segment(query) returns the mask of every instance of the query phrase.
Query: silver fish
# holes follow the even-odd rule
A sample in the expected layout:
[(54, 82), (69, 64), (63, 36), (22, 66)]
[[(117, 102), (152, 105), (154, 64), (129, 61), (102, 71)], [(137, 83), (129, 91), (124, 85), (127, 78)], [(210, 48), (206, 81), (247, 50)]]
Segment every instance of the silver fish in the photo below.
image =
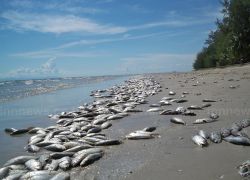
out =
[(45, 150), (60, 152), (66, 150), (65, 146), (64, 146), (60, 144), (52, 144), (43, 148), (47, 149)]
[(215, 143), (221, 143), (222, 139), (221, 134), (217, 132), (212, 132), (210, 135), (210, 140)]
[(32, 160), (27, 160), (29, 161), (25, 162), (25, 166), (29, 169), (33, 171), (40, 170), (42, 169), (42, 165), (40, 161), (34, 159), (30, 159)]
[(238, 173), (243, 177), (249, 177), (250, 175), (250, 160), (247, 160), (247, 161), (241, 164), (238, 168), (239, 169)]
[(29, 180), (33, 179), (32, 180), (34, 179), (39, 180), (37, 179), (42, 180), (47, 180), (52, 178), (56, 173), (56, 171), (41, 170), (39, 171), (32, 171), (27, 173), (20, 178), (22, 180)]
[(215, 122), (216, 120), (215, 119), (205, 118), (200, 118), (202, 119), (197, 119), (192, 123), (195, 124), (201, 124)]
[(102, 156), (104, 154), (100, 153), (92, 153), (94, 154), (90, 154), (81, 161), (80, 166), (82, 166), (83, 167), (88, 165), (94, 162), (95, 161), (99, 160)]
[(109, 139), (107, 140), (103, 140), (96, 143), (94, 144), (97, 146), (104, 146), (113, 145), (117, 145), (121, 144), (121, 141), (119, 140), (113, 139)]
[(64, 157), (60, 159), (59, 160), (59, 167), (64, 170), (66, 170), (70, 168), (71, 164), (71, 158), (67, 156)]
[(104, 122), (101, 126), (102, 129), (106, 129), (112, 126), (113, 125), (109, 122)]
[(134, 132), (133, 132), (127, 135), (126, 138), (132, 140), (147, 139), (149, 139), (154, 138), (153, 134), (151, 132), (141, 131), (136, 131)]
[(225, 138), (224, 139), (224, 140), (233, 144), (239, 145), (250, 146), (250, 139), (246, 137), (240, 136), (229, 136)]
[(161, 108), (150, 108), (152, 109), (148, 109), (147, 112), (156, 112), (163, 111), (163, 109)]
[(186, 122), (180, 118), (176, 117), (172, 117), (170, 120), (170, 122), (177, 124), (181, 124), (186, 125)]
[(214, 119), (214, 120), (219, 118), (219, 115), (215, 113), (212, 112), (210, 115), (210, 118), (213, 119)]
[(193, 142), (199, 146), (201, 146), (202, 147), (207, 145), (208, 144), (206, 139), (203, 138), (203, 137), (199, 135), (196, 135), (192, 137)]
[(201, 130), (198, 132), (198, 136), (199, 135), (205, 139), (208, 139), (209, 138), (209, 134), (203, 130)]
[(74, 154), (74, 158), (73, 156), (72, 161), (71, 163), (73, 167), (74, 167), (80, 164), (82, 160), (90, 154), (97, 153), (102, 153), (103, 151), (102, 149), (98, 148), (89, 148), (91, 149), (86, 149), (78, 152)]
[(81, 150), (90, 148), (93, 146), (85, 144), (83, 145), (79, 145), (66, 150), (65, 152), (77, 152)]
[(19, 156), (14, 158), (13, 158), (7, 161), (4, 165), (4, 166), (8, 166), (13, 165), (23, 164), (27, 161), (31, 159), (35, 159), (37, 157), (33, 156)]
[(25, 148), (28, 152), (35, 153), (39, 151), (40, 149), (38, 146), (34, 145), (27, 145)]
[(4, 167), (0, 169), (0, 179), (2, 179), (8, 175), (9, 171), (10, 168), (8, 167)]

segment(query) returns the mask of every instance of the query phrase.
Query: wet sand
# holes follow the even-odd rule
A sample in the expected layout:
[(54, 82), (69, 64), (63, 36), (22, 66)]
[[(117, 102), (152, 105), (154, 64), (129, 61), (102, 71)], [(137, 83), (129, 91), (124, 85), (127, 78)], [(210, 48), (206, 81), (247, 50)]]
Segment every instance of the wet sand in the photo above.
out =
[[(144, 112), (131, 115), (120, 120), (113, 121), (113, 127), (102, 132), (113, 138), (122, 138), (127, 134), (135, 130), (142, 129), (147, 126), (158, 126), (156, 132), (159, 133), (160, 137), (148, 140), (124, 140), (122, 145), (107, 147), (105, 149), (105, 156), (99, 161), (84, 169), (79, 169), (73, 172), (75, 179), (126, 179), (130, 180), (139, 179), (155, 179), (159, 180), (172, 179), (208, 180), (215, 179), (238, 180), (243, 179), (238, 173), (237, 166), (250, 158), (250, 147), (230, 144), (224, 141), (220, 144), (216, 144), (209, 141), (208, 147), (200, 148), (192, 142), (191, 137), (197, 133), (200, 128), (209, 132), (219, 130), (223, 127), (230, 127), (233, 123), (250, 117), (250, 65), (213, 69), (184, 73), (151, 74), (162, 86), (162, 92), (148, 98), (148, 104), (138, 106), (139, 110), (143, 108)], [(150, 104), (159, 102), (162, 97), (167, 96), (170, 90), (177, 92), (173, 97), (178, 98), (185, 91), (190, 92), (186, 96), (187, 102), (179, 104), (175, 103), (171, 106), (163, 106), (164, 109), (174, 109), (179, 106), (187, 107), (191, 105), (203, 105), (202, 99), (213, 99), (218, 101), (211, 103), (213, 105), (203, 110), (195, 110), (197, 116), (178, 116), (187, 122), (187, 126), (172, 124), (168, 120), (173, 116), (163, 115), (159, 115), (159, 113), (146, 112)], [(207, 117), (210, 112), (216, 112), (221, 116), (217, 122), (193, 125), (192, 123), (195, 119)], [(250, 137), (250, 127), (243, 129)], [(235, 88), (230, 88), (230, 86), (235, 86)]]

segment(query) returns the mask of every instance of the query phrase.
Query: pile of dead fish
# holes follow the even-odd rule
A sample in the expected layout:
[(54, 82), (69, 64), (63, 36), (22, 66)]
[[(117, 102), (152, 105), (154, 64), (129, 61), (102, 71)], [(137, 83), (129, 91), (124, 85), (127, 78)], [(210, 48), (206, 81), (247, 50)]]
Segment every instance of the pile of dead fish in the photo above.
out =
[[(0, 179), (69, 179), (71, 175), (67, 172), (63, 172), (72, 168), (81, 166), (82, 167), (86, 166), (101, 158), (104, 154), (104, 148), (99, 146), (118, 145), (122, 141), (118, 139), (110, 139), (101, 131), (112, 126), (111, 121), (123, 118), (131, 114), (128, 113), (142, 112), (135, 106), (147, 103), (146, 97), (157, 94), (161, 90), (161, 86), (157, 82), (150, 78), (141, 77), (125, 81), (125, 85), (114, 86), (109, 89), (93, 91), (90, 95), (97, 99), (92, 103), (80, 106), (77, 111), (65, 112), (55, 115), (49, 115), (50, 118), (56, 120), (56, 125), (45, 128), (41, 128), (37, 127), (17, 130), (13, 128), (6, 129), (6, 132), (12, 135), (27, 133), (34, 134), (30, 138), (25, 149), (29, 152), (38, 154), (30, 156), (19, 156), (9, 160), (4, 165), (0, 170)], [(127, 136), (127, 139), (142, 139), (151, 138), (156, 135), (151, 132), (156, 128), (150, 127), (140, 131), (134, 132)]]
[(245, 119), (237, 123), (235, 123), (229, 128), (222, 128), (218, 131), (211, 132), (210, 134), (204, 131), (205, 130), (200, 130), (197, 135), (193, 136), (192, 139), (194, 142), (196, 144), (202, 147), (208, 145), (208, 139), (209, 139), (214, 143), (221, 143), (222, 141), (223, 140), (230, 143), (238, 145), (249, 146), (250, 146), (250, 140), (247, 134), (242, 131), (245, 128), (249, 126), (250, 126), (250, 119)]

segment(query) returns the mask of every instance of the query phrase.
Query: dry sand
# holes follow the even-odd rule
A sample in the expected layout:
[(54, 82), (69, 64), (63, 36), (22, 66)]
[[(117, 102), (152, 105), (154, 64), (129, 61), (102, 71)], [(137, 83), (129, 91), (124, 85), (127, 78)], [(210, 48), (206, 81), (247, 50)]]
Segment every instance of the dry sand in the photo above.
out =
[[(163, 87), (161, 92), (154, 96), (148, 98), (149, 103), (138, 107), (145, 111), (141, 113), (137, 113), (122, 119), (113, 122), (113, 126), (104, 132), (114, 138), (121, 138), (132, 131), (142, 129), (147, 126), (158, 126), (156, 132), (160, 134), (159, 138), (147, 140), (124, 140), (124, 144), (106, 148), (106, 154), (103, 158), (83, 171), (75, 172), (75, 179), (117, 179), (126, 179), (131, 180), (138, 179), (149, 180), (153, 179), (162, 180), (188, 180), (211, 180), (215, 179), (236, 180), (244, 179), (238, 173), (236, 167), (246, 160), (250, 160), (250, 147), (235, 145), (225, 142), (218, 144), (210, 142), (208, 147), (200, 148), (192, 142), (191, 137), (196, 134), (198, 130), (203, 129), (209, 132), (219, 130), (223, 127), (230, 127), (233, 123), (246, 118), (250, 118), (250, 64), (245, 66), (233, 67), (205, 70), (186, 73), (177, 73), (155, 74), (152, 75)], [(203, 104), (202, 99), (207, 98), (217, 100), (217, 102), (211, 103), (212, 106), (203, 110), (196, 110), (197, 116), (193, 117), (189, 116), (180, 116), (187, 122), (187, 126), (172, 124), (168, 120), (173, 116), (161, 115), (154, 113), (145, 112), (151, 103), (157, 103), (162, 97), (167, 96), (170, 90), (176, 91), (176, 98), (181, 96), (182, 92), (186, 91), (191, 94), (186, 95), (187, 102), (180, 104), (175, 103), (171, 106), (163, 106), (164, 109), (174, 109), (178, 106), (200, 105)], [(194, 125), (191, 123), (198, 118), (208, 117), (209, 112), (217, 112), (220, 116), (218, 121), (213, 123)], [(250, 127), (243, 129), (250, 137)], [(236, 89), (228, 88), (235, 85)], [(197, 84), (197, 86), (192, 85)]]

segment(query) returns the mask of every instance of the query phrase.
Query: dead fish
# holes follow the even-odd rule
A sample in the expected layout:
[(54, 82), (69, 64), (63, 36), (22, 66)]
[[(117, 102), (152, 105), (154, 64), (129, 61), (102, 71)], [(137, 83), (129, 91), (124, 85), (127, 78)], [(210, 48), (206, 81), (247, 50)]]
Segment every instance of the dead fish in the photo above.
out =
[(193, 110), (202, 110), (202, 107), (201, 107), (197, 105), (192, 105), (190, 106), (186, 109)]
[(174, 102), (179, 103), (183, 103), (188, 101), (189, 100), (182, 99), (178, 99)]
[(106, 129), (112, 126), (113, 125), (109, 122), (104, 122), (101, 126), (102, 129)]
[(221, 143), (222, 139), (221, 134), (217, 132), (211, 132), (210, 136), (210, 140), (215, 143)]
[(233, 123), (232, 127), (231, 128), (231, 133), (232, 135), (236, 135), (237, 137), (237, 133), (242, 130), (242, 129), (241, 125), (237, 123)]
[(180, 118), (176, 117), (172, 117), (170, 120), (170, 122), (177, 124), (181, 124), (186, 125), (186, 124), (187, 123)]
[(250, 137), (244, 132), (241, 131), (236, 134), (233, 135), (235, 136), (240, 136), (248, 138)]
[(27, 161), (31, 159), (35, 159), (37, 157), (33, 156), (19, 156), (14, 158), (13, 158), (7, 161), (4, 165), (4, 166), (8, 166), (13, 165), (23, 164)]
[(119, 114), (121, 113), (113, 115), (112, 115), (107, 118), (107, 120), (114, 120), (124, 118), (126, 116)]
[(84, 149), (92, 148), (92, 146), (87, 144), (83, 144), (85, 145), (79, 145), (66, 150), (64, 151), (67, 152), (77, 152)]
[(38, 143), (44, 140), (43, 139), (42, 137), (35, 137), (37, 138), (33, 138), (33, 139), (29, 141), (29, 145), (37, 144)]
[(94, 162), (95, 161), (99, 160), (102, 156), (104, 154), (100, 153), (92, 153), (94, 154), (90, 154), (85, 158), (81, 161), (80, 166), (82, 166), (83, 167), (88, 165)]
[(5, 132), (8, 133), (12, 133), (18, 130), (14, 128), (5, 128)]
[(250, 160), (247, 160), (247, 161), (243, 163), (239, 166), (238, 167), (239, 171), (238, 172), (242, 177), (246, 177), (250, 176)]
[(244, 128), (248, 127), (249, 125), (250, 127), (250, 119), (243, 119), (241, 122), (241, 126)]
[(159, 104), (153, 104), (149, 105), (149, 107), (161, 107), (161, 105)]
[(38, 160), (41, 164), (41, 165), (43, 168), (50, 159), (51, 158), (49, 154), (42, 154), (38, 159)]
[(86, 132), (89, 134), (90, 133), (97, 133), (101, 131), (102, 129), (99, 127), (94, 127), (90, 129)]
[(189, 116), (196, 116), (196, 115), (193, 111), (187, 110), (183, 113), (182, 114), (182, 115)]
[(37, 179), (41, 180), (45, 180), (50, 179), (56, 174), (56, 171), (41, 170), (39, 171), (32, 171), (25, 174), (19, 179), (24, 180), (29, 180), (33, 179), (32, 180), (34, 179), (39, 180)]
[(52, 159), (59, 159), (66, 156), (72, 157), (75, 153), (76, 152), (54, 152), (56, 153), (51, 153), (50, 156)]
[(30, 170), (35, 171), (43, 169), (42, 168), (41, 162), (37, 160), (33, 159), (30, 160), (29, 159), (26, 163), (25, 161), (25, 166)]
[(142, 130), (148, 132), (152, 132), (156, 130), (157, 127), (153, 126), (149, 127), (146, 127)]
[(219, 117), (219, 115), (215, 113), (211, 112), (213, 113), (210, 113), (210, 118), (215, 120), (216, 119), (220, 118)]
[(172, 105), (169, 101), (163, 100), (162, 100), (159, 102), (161, 106), (167, 106)]
[(0, 179), (2, 179), (8, 175), (9, 171), (10, 168), (8, 167), (4, 167), (0, 169)]
[(176, 115), (181, 114), (179, 112), (172, 110), (165, 110), (161, 112), (160, 115)]
[(207, 143), (208, 145), (206, 138), (205, 140), (202, 136), (198, 135), (196, 135), (192, 137), (193, 142), (199, 146), (204, 147), (202, 146), (207, 146)]
[(71, 158), (67, 156), (64, 157), (58, 160), (59, 162), (59, 166), (62, 170), (66, 170), (70, 168), (71, 164)]
[(95, 142), (95, 146), (104, 146), (113, 145), (117, 145), (121, 144), (121, 141), (119, 140), (113, 139), (110, 139), (106, 140), (102, 140), (96, 143)]
[(71, 165), (74, 167), (78, 166), (84, 158), (85, 158), (90, 154), (98, 153), (102, 153), (103, 151), (102, 149), (98, 148), (89, 148), (91, 149), (86, 149), (78, 152), (74, 154), (73, 159), (72, 157)]
[(66, 142), (62, 145), (64, 145), (66, 149), (68, 149), (72, 148), (76, 146), (79, 146), (81, 144), (79, 142), (69, 141), (70, 142)]
[(47, 168), (43, 168), (48, 170), (51, 171), (56, 171), (58, 169), (59, 165), (59, 160), (55, 160), (53, 159), (49, 165), (48, 163), (48, 167), (46, 164)]
[(192, 123), (195, 124), (199, 124), (210, 123), (216, 121), (215, 119), (205, 118), (201, 118), (203, 119), (197, 119)]
[(223, 138), (226, 142), (230, 142), (230, 143), (238, 145), (250, 146), (250, 139), (246, 137), (240, 136), (230, 136)]
[(30, 130), (28, 129), (18, 129), (18, 130), (11, 132), (10, 135), (17, 135), (21, 134), (26, 133)]
[(150, 108), (152, 109), (148, 109), (147, 112), (158, 112), (164, 110), (161, 108)]
[(49, 180), (70, 180), (70, 174), (65, 172), (61, 172), (59, 173), (54, 176), (52, 176), (54, 177)]
[(204, 99), (201, 101), (206, 102), (216, 102), (216, 100), (210, 99)]
[(177, 94), (173, 91), (169, 91), (169, 95), (174, 95)]
[(154, 138), (153, 134), (151, 132), (141, 131), (136, 131), (134, 132), (133, 132), (127, 135), (126, 138), (132, 140), (147, 139), (149, 139)]
[(186, 108), (180, 106), (178, 107), (177, 107), (175, 111), (180, 114), (185, 113), (186, 112)]
[(207, 104), (202, 104), (201, 108), (203, 108), (210, 107), (212, 105), (209, 103), (205, 103)]
[(38, 152), (40, 149), (38, 146), (34, 145), (27, 145), (25, 148), (25, 150), (29, 152), (34, 153)]
[(60, 144), (52, 144), (43, 148), (50, 151), (61, 152), (63, 151), (66, 150), (65, 146), (64, 146)]
[(26, 166), (22, 164), (23, 165), (13, 165), (7, 166), (11, 169), (9, 170), (25, 170), (26, 168)]
[(205, 139), (208, 139), (209, 138), (209, 134), (203, 130), (201, 130), (198, 132), (198, 136), (199, 135)]
[(224, 138), (229, 136), (231, 133), (230, 129), (228, 128), (221, 128), (220, 132), (222, 137)]

